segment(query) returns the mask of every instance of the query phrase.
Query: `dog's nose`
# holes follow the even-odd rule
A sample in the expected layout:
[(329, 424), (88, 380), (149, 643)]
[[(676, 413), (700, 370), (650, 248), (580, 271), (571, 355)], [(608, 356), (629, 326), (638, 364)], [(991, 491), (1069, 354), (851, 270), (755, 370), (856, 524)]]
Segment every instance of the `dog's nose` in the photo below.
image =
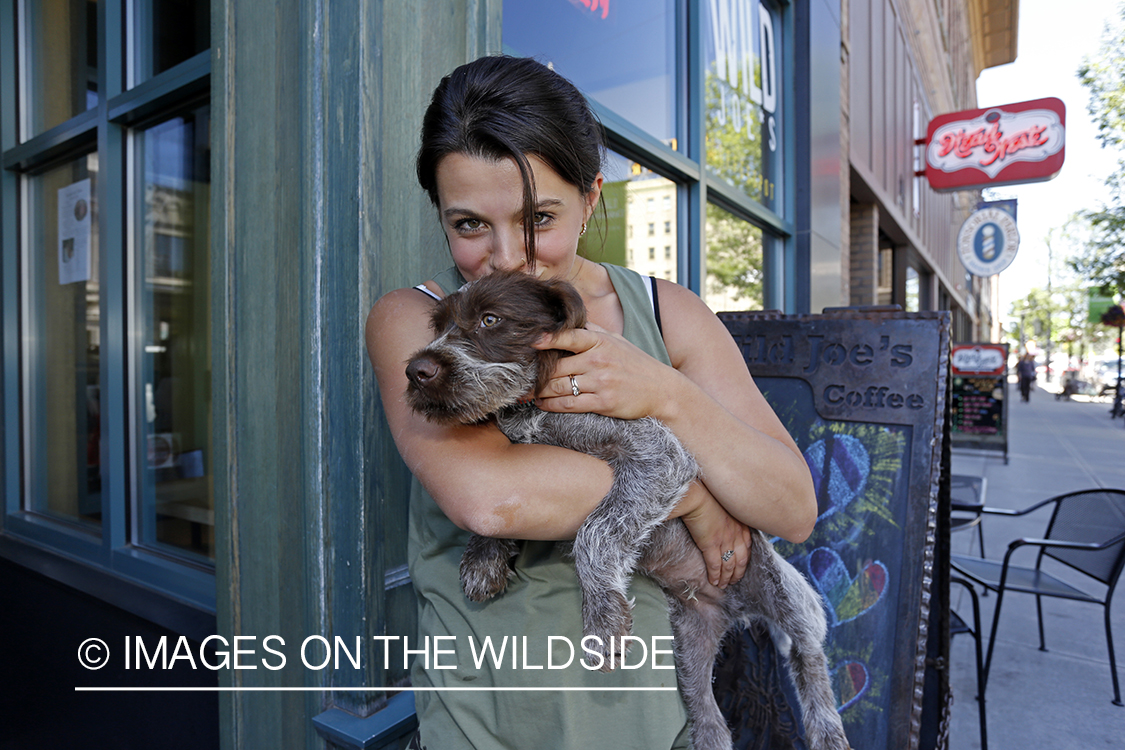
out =
[(409, 363), (406, 372), (408, 378), (417, 386), (423, 386), (435, 378), (438, 374), (440, 369), (438, 363), (429, 357), (422, 356), (416, 358)]

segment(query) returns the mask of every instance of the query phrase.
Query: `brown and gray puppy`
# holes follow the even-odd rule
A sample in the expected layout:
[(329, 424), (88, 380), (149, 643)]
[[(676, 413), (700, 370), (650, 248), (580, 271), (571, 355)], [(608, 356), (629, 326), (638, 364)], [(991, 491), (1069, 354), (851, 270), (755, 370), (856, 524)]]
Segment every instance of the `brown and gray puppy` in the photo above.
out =
[[(560, 414), (541, 411), (525, 400), (543, 388), (563, 352), (535, 350), (532, 345), (547, 333), (586, 325), (582, 298), (570, 284), (557, 280), (541, 280), (519, 272), (494, 272), (438, 302), (431, 317), (436, 340), (415, 354), (407, 366), (409, 402), (413, 409), (434, 422), (471, 424), (493, 419), (512, 442), (555, 445), (593, 455), (609, 463), (615, 477), (610, 491), (582, 525), (572, 547), (583, 598), (583, 633), (598, 637), (607, 669), (613, 665), (614, 648), (633, 626), (626, 589), (635, 570), (650, 576), (663, 588), (670, 606), (678, 680), (692, 724), (692, 739), (695, 750), (730, 750), (732, 737), (712, 693), (712, 667), (724, 635), (737, 625), (765, 620), (791, 640), (789, 659), (801, 705), (808, 743), (812, 750), (846, 750), (849, 746), (835, 705), (822, 646), (827, 625), (820, 598), (797, 570), (779, 556), (763, 534), (755, 532), (751, 563), (741, 581), (723, 590), (709, 584), (704, 560), (682, 521), (664, 522), (699, 471), (695, 461), (667, 427), (653, 418), (626, 421), (595, 414)], [(483, 602), (503, 592), (513, 571), (509, 561), (520, 552), (517, 541), (472, 536), (461, 561), (461, 581), (468, 598)]]

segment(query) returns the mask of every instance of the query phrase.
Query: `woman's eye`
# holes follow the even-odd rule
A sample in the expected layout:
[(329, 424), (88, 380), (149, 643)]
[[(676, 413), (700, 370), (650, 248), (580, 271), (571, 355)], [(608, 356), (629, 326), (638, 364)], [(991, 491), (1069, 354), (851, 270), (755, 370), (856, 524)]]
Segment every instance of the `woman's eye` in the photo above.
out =
[(489, 313), (482, 316), (480, 323), (481, 328), (491, 328), (501, 322), (501, 317)]
[(538, 212), (534, 214), (535, 227), (543, 227), (548, 225), (552, 222), (554, 217), (548, 213)]
[(477, 231), (482, 228), (483, 224), (479, 219), (471, 218), (458, 220), (454, 226), (457, 231), (465, 233), (469, 233)]

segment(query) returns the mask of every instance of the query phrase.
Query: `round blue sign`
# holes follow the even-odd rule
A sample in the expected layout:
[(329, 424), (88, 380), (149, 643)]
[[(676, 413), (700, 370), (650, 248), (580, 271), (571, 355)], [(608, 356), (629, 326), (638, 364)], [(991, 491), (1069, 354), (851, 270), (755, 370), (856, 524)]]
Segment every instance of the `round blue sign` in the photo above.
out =
[(989, 276), (1001, 272), (1014, 260), (1019, 243), (1019, 236), (1015, 221), (1006, 211), (994, 208), (986, 208), (975, 212), (964, 222), (958, 235), (958, 255), (968, 273), (978, 276)]

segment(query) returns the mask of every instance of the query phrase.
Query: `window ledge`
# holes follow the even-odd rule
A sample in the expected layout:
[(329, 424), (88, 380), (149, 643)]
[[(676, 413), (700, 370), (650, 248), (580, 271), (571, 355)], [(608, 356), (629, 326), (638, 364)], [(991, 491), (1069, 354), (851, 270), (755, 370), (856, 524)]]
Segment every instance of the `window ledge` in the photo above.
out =
[(338, 708), (331, 708), (314, 717), (313, 722), (318, 733), (329, 742), (348, 750), (364, 750), (384, 747), (414, 731), (417, 726), (413, 691), (406, 690), (391, 697), (384, 708), (365, 718), (357, 717)]
[(0, 557), (124, 610), (130, 613), (199, 642), (216, 632), (216, 618), (215, 613), (142, 585), (137, 582), (6, 533), (0, 533)]

